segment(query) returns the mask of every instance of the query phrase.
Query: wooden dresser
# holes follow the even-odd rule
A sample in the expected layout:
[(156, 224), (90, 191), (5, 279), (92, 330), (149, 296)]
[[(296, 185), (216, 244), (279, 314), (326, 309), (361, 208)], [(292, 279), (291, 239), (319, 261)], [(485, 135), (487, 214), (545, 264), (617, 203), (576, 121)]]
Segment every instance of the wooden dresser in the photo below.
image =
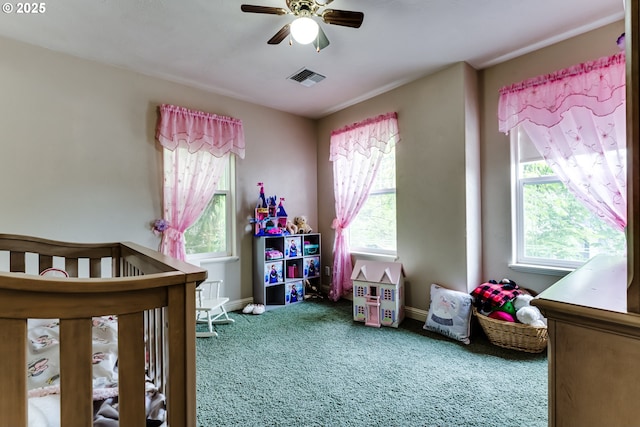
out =
[(601, 255), (596, 257), (540, 294), (532, 303), (541, 309), (548, 319), (549, 333), (548, 357), (549, 363), (549, 426), (640, 426), (640, 315), (627, 312), (627, 258)]

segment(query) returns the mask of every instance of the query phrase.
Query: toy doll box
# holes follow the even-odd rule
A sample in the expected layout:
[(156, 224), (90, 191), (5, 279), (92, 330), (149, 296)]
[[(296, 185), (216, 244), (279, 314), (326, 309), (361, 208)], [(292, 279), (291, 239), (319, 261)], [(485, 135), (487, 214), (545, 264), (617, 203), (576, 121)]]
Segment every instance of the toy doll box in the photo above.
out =
[(301, 256), (302, 245), (302, 241), (300, 236), (288, 236), (284, 238), (285, 244), (285, 254), (286, 258), (293, 258)]
[(316, 277), (320, 275), (320, 256), (304, 258), (304, 277), (309, 278)]
[(265, 263), (265, 267), (264, 269), (265, 273), (264, 278), (264, 282), (266, 285), (278, 283), (282, 283), (284, 281), (283, 270), (283, 261), (277, 261), (273, 262), (269, 262)]
[(290, 282), (286, 284), (285, 297), (285, 304), (292, 304), (298, 302), (304, 301), (304, 287), (302, 281), (296, 281), (294, 282)]

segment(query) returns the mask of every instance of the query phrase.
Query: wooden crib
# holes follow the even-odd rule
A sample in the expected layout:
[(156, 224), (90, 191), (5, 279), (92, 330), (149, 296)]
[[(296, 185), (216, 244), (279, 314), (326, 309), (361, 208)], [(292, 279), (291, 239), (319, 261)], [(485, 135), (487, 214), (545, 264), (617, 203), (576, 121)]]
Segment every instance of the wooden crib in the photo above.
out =
[[(195, 288), (207, 275), (205, 270), (132, 243), (78, 244), (17, 235), (0, 234), (0, 258), (10, 265), (7, 272), (0, 272), (0, 427), (27, 427), (26, 357), (27, 319), (59, 318), (60, 338), (60, 425), (67, 427), (90, 427), (93, 419), (91, 330), (93, 316), (118, 316), (118, 382), (119, 418), (121, 427), (139, 427), (145, 425), (145, 373), (166, 396), (168, 427), (196, 427), (195, 395)], [(62, 263), (70, 278), (40, 277), (38, 272)]]

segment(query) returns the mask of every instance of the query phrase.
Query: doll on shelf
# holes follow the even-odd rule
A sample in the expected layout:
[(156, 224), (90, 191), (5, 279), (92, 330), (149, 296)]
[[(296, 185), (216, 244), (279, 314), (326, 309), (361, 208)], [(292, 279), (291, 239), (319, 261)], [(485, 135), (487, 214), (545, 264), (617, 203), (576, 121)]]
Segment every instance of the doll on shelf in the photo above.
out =
[(297, 302), (298, 300), (298, 292), (297, 288), (295, 284), (293, 284), (291, 285), (290, 298), (290, 302)]
[(311, 277), (316, 276), (317, 272), (316, 273), (316, 268), (315, 264), (313, 260), (309, 260), (308, 269), (308, 277)]
[(278, 281), (278, 275), (275, 265), (271, 265), (271, 269), (269, 275), (269, 283), (277, 283)]
[(289, 252), (289, 256), (292, 257), (296, 257), (297, 255), (297, 246), (294, 238), (290, 240)]

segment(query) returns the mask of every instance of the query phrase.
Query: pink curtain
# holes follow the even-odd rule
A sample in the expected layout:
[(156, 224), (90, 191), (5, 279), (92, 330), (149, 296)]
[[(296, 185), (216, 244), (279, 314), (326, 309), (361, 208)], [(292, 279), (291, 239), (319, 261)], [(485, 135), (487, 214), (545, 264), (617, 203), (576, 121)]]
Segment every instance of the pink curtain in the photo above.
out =
[(186, 108), (163, 104), (160, 108), (160, 120), (158, 124), (156, 136), (164, 150), (163, 214), (170, 227), (162, 233), (161, 252), (181, 260), (186, 259), (184, 233), (200, 216), (213, 196), (230, 154), (244, 158), (244, 136), (242, 122), (236, 119), (186, 109)]
[(548, 164), (576, 197), (590, 210), (618, 230), (624, 230), (626, 223), (626, 121), (625, 98), (625, 56), (623, 52), (612, 56), (585, 63), (547, 75), (538, 77), (501, 89), (498, 114), (500, 130), (507, 133), (520, 124)]
[(331, 225), (335, 230), (333, 270), (330, 298), (335, 302), (352, 289), (351, 273), (352, 269), (347, 229), (360, 210), (367, 198), (382, 158), (400, 140), (396, 112), (365, 120), (332, 132), (330, 147), (330, 159), (333, 163), (335, 205), (336, 217)]

